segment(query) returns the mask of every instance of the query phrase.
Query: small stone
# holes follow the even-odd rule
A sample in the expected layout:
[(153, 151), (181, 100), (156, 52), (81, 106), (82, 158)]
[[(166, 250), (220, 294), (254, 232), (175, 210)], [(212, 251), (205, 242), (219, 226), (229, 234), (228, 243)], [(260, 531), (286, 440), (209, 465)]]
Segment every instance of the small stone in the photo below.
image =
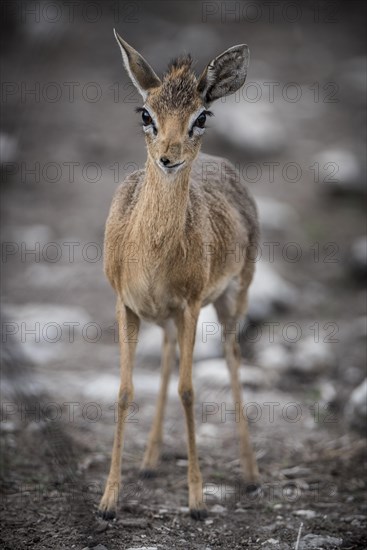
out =
[[(310, 475), (312, 471), (310, 468), (306, 468), (298, 466), (296, 466), (292, 468), (282, 469), (281, 472), (282, 474), (289, 479), (292, 479), (306, 477)], [(280, 504), (278, 504), (274, 506), (278, 506), (281, 507), (284, 505)]]
[(227, 513), (227, 509), (221, 505), (220, 504), (216, 504), (211, 508), (211, 512), (215, 514), (223, 514)]
[(301, 517), (307, 519), (311, 519), (317, 516), (315, 512), (311, 510), (302, 509), (300, 510), (294, 511), (293, 514), (299, 517)]
[(262, 543), (261, 546), (262, 550), (287, 550), (291, 547), (286, 543), (281, 542), (277, 539), (271, 538)]
[(299, 550), (324, 549), (333, 549), (342, 545), (343, 540), (340, 538), (325, 535), (308, 534), (301, 539), (299, 546)]
[(108, 523), (105, 521), (100, 521), (98, 525), (95, 530), (96, 533), (101, 533), (107, 530), (108, 526)]
[(140, 528), (144, 528), (144, 530), (147, 526), (147, 520), (144, 518), (131, 518), (127, 519), (123, 519), (119, 521), (120, 526), (121, 525), (125, 528), (134, 528), (132, 529)]

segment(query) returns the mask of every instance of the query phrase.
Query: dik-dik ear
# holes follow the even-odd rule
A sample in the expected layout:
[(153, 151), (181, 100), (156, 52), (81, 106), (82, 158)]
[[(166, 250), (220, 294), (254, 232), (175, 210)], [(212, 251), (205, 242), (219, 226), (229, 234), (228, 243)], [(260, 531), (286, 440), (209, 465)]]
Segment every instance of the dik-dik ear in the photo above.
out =
[(244, 83), (246, 78), (250, 55), (248, 46), (244, 44), (231, 47), (220, 55), (212, 60), (205, 69), (199, 79), (198, 86), (198, 90), (202, 97), (205, 104), (208, 105), (217, 99), (236, 92)]
[(122, 39), (114, 28), (114, 35), (120, 47), (124, 64), (127, 71), (133, 83), (136, 87), (145, 101), (148, 92), (150, 89), (155, 88), (161, 85), (161, 81), (147, 62), (139, 53)]

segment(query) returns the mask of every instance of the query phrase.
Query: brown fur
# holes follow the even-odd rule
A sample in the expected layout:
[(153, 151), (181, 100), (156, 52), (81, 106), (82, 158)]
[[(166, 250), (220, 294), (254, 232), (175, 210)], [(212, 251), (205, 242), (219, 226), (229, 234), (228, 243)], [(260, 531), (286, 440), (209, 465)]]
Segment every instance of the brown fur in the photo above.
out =
[[(157, 135), (146, 133), (148, 157), (145, 169), (133, 173), (119, 186), (112, 203), (106, 226), (105, 239), (105, 272), (117, 295), (117, 313), (120, 329), (121, 363), (121, 382), (119, 394), (119, 417), (115, 438), (110, 473), (100, 508), (102, 515), (108, 517), (115, 512), (119, 486), (124, 424), (128, 403), (133, 397), (132, 372), (140, 319), (152, 321), (163, 327), (165, 333), (162, 363), (162, 381), (157, 410), (143, 464), (143, 471), (153, 471), (158, 463), (162, 438), (162, 425), (168, 380), (175, 353), (177, 337), (180, 349), (180, 372), (179, 391), (185, 413), (188, 441), (189, 466), (188, 471), (190, 509), (194, 518), (205, 516), (201, 477), (196, 448), (193, 410), (192, 359), (197, 320), (201, 306), (213, 302), (225, 334), (224, 350), (230, 374), (234, 400), (242, 407), (241, 392), (238, 377), (240, 354), (233, 330), (238, 319), (246, 312), (247, 292), (254, 270), (254, 263), (246, 258), (249, 246), (258, 244), (258, 223), (254, 202), (233, 168), (225, 159), (199, 154), (201, 135), (190, 136), (189, 121), (205, 103), (191, 68), (191, 58), (182, 58), (172, 63), (160, 86), (156, 85), (158, 76), (149, 73), (149, 64), (139, 62), (139, 54), (118, 37), (123, 52), (128, 49), (129, 68), (137, 82), (152, 82), (150, 88), (141, 90), (146, 96), (145, 104), (154, 115), (159, 126)], [(242, 464), (248, 479), (257, 480), (258, 471), (249, 440), (246, 418), (241, 417), (239, 425)], [(172, 163), (184, 162), (178, 171), (168, 175), (158, 166), (161, 155), (168, 155)], [(242, 46), (232, 48), (227, 58), (237, 63), (244, 50)], [(220, 67), (225, 66), (227, 80), (230, 69), (226, 63), (226, 53), (220, 56)], [(145, 74), (136, 73), (133, 64), (145, 67)], [(211, 65), (216, 68), (215, 59)]]

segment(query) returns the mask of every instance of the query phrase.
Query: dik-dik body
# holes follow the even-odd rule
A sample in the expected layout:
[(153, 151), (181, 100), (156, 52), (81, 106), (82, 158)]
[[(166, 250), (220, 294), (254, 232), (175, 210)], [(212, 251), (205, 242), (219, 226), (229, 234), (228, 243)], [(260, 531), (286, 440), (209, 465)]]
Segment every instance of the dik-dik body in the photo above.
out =
[[(121, 379), (118, 397), (118, 419), (113, 447), (110, 471), (99, 509), (105, 519), (115, 516), (120, 485), (121, 459), (126, 415), (133, 396), (133, 365), (141, 318), (163, 327), (162, 376), (156, 412), (142, 466), (143, 473), (150, 476), (157, 468), (162, 440), (162, 427), (168, 382), (178, 340), (180, 356), (178, 389), (185, 415), (187, 434), (189, 505), (192, 518), (201, 519), (206, 516), (202, 490), (202, 481), (195, 441), (194, 394), (192, 381), (193, 353), (197, 321), (201, 307), (212, 302), (223, 328), (224, 352), (229, 369), (234, 401), (242, 408), (241, 386), (238, 379), (240, 352), (235, 332), (238, 321), (246, 312), (248, 288), (253, 277), (254, 265), (247, 253), (250, 246), (258, 243), (258, 223), (254, 202), (230, 165), (224, 159), (199, 154), (206, 118), (212, 114), (208, 109), (214, 100), (235, 92), (244, 84), (249, 60), (249, 52), (246, 45), (233, 46), (211, 61), (198, 80), (192, 71), (190, 57), (180, 58), (173, 62), (161, 80), (141, 55), (115, 33), (127, 72), (143, 98), (143, 105), (140, 109), (148, 153), (145, 168), (131, 174), (119, 187), (112, 203), (105, 231), (105, 272), (117, 295), (117, 314), (121, 355)], [(246, 418), (242, 414), (239, 423), (240, 455), (245, 479), (251, 482), (258, 480), (258, 469), (250, 443)], [(237, 246), (242, 254), (233, 254)]]

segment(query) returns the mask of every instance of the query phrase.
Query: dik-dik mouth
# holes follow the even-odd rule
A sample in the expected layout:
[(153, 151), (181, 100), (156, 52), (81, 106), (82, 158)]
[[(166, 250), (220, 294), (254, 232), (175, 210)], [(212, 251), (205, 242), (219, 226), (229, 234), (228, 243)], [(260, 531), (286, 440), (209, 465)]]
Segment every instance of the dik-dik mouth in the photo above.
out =
[(167, 174), (173, 173), (177, 171), (179, 168), (185, 164), (185, 161), (182, 161), (174, 164), (166, 165), (162, 164), (159, 160), (157, 163), (162, 170)]

